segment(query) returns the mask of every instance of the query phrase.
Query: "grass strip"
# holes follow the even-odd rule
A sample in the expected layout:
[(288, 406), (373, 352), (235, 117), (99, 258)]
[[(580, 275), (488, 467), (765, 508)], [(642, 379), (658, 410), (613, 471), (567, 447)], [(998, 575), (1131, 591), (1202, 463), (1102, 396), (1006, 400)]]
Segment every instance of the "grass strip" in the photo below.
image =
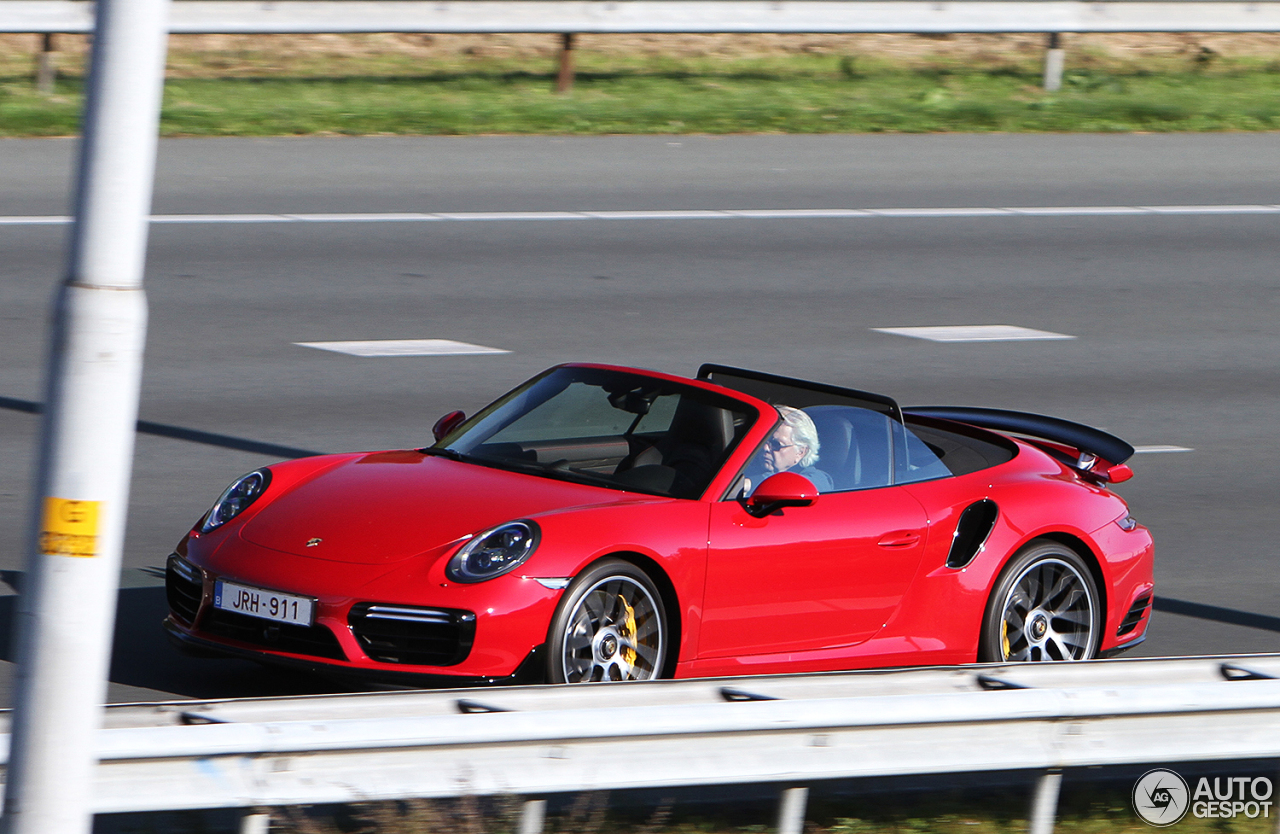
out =
[[(1040, 68), (1035, 61), (996, 60), (985, 65), (937, 62), (920, 67), (869, 57), (793, 54), (723, 59), (588, 54), (582, 59), (573, 92), (556, 95), (553, 68), (533, 72), (524, 61), (489, 57), (416, 61), (388, 56), (330, 62), (311, 60), (244, 75), (245, 58), (213, 60), (172, 73), (166, 83), (160, 131), (166, 136), (368, 134), (725, 134), (744, 133), (1254, 131), (1280, 128), (1280, 65), (1260, 59), (1223, 60), (1210, 67), (1190, 61), (1164, 61), (1145, 67), (1099, 65), (1067, 70), (1062, 90), (1049, 94), (1040, 89)], [(76, 133), (84, 79), (70, 72), (61, 77), (54, 95), (36, 94), (29, 76), (15, 73), (12, 63), (0, 78), (0, 136), (56, 136)]]
[[(812, 802), (805, 822), (805, 834), (1023, 834), (1028, 828), (1029, 795), (1026, 789), (989, 788), (902, 794), (880, 794)], [(412, 800), (390, 803), (285, 809), (276, 822), (281, 834), (458, 834), (515, 834), (519, 829), (520, 802), (516, 797), (464, 798), (453, 800)], [(544, 830), (549, 834), (769, 834), (774, 831), (773, 804), (768, 801), (723, 804), (709, 813), (667, 799), (650, 806), (611, 807), (608, 794), (582, 794), (548, 813)], [(1068, 790), (1059, 806), (1055, 834), (1147, 834), (1155, 829), (1138, 819), (1130, 804), (1128, 785), (1083, 784)], [(1190, 814), (1169, 830), (1182, 834), (1267, 834), (1274, 831), (1275, 818), (1198, 819)]]

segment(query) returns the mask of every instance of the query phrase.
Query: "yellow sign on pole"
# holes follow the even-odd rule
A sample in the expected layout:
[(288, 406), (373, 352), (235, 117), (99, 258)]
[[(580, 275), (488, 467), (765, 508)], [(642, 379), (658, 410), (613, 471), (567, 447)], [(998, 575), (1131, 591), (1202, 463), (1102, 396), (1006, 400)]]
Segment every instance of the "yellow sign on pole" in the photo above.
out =
[(39, 548), (44, 554), (88, 558), (97, 556), (98, 523), (100, 502), (75, 500), (47, 497), (45, 501)]

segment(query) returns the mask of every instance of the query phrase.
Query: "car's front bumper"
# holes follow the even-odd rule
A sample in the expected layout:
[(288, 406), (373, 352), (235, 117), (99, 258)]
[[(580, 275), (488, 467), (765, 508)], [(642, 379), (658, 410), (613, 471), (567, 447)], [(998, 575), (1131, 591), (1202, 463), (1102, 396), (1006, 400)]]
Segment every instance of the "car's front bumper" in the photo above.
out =
[[(187, 651), (237, 656), (334, 675), (397, 684), (447, 683), (473, 685), (507, 681), (537, 682), (542, 671), (541, 649), (560, 592), (514, 575), (480, 585), (433, 588), (418, 584), (413, 594), (393, 574), (361, 587), (361, 597), (325, 593), (323, 588), (288, 587), (253, 576), (217, 574), (176, 554), (170, 558), (165, 578), (170, 614), (164, 625), (172, 640)], [(284, 623), (218, 609), (213, 602), (215, 585), (220, 578), (314, 599), (315, 613), (311, 624)], [(370, 621), (361, 616), (372, 604), (412, 607), (426, 616), (416, 621)]]
[(536, 684), (545, 682), (545, 644), (536, 645), (510, 675), (502, 676), (475, 676), (410, 672), (389, 668), (372, 668), (341, 665), (235, 645), (225, 641), (219, 642), (198, 636), (171, 616), (162, 623), (170, 642), (183, 652), (199, 656), (240, 658), (278, 667), (298, 670), (333, 678), (386, 685), (419, 688), (438, 686), (445, 687), (476, 687), (480, 686)]

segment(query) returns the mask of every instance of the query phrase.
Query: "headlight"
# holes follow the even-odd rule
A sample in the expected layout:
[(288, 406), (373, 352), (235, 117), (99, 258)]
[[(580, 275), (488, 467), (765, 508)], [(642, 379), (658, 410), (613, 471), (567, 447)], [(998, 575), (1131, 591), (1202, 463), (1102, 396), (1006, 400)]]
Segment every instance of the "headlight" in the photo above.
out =
[(228, 522), (246, 509), (262, 494), (270, 483), (271, 475), (269, 469), (260, 469), (243, 476), (235, 481), (222, 493), (206, 516), (200, 531), (206, 533)]
[(462, 583), (480, 582), (499, 576), (512, 570), (527, 560), (537, 547), (540, 540), (540, 529), (534, 521), (524, 520), (504, 524), (476, 535), (451, 558), (446, 569), (447, 576), (454, 581)]

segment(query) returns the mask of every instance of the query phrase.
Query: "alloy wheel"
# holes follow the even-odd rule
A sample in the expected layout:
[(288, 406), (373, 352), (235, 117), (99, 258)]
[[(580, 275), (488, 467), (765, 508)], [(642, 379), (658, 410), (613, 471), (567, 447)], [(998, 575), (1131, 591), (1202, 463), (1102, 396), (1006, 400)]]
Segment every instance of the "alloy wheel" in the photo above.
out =
[(1094, 641), (1095, 599), (1090, 585), (1075, 566), (1059, 558), (1043, 558), (1026, 567), (1013, 583), (1003, 605), (1000, 626), (1001, 653), (1005, 661), (1055, 661), (1088, 659)]
[(595, 583), (581, 596), (570, 615), (560, 648), (564, 679), (569, 683), (655, 679), (660, 673), (659, 663), (663, 655), (663, 635), (662, 620), (653, 596), (645, 586), (629, 576), (609, 576)]

